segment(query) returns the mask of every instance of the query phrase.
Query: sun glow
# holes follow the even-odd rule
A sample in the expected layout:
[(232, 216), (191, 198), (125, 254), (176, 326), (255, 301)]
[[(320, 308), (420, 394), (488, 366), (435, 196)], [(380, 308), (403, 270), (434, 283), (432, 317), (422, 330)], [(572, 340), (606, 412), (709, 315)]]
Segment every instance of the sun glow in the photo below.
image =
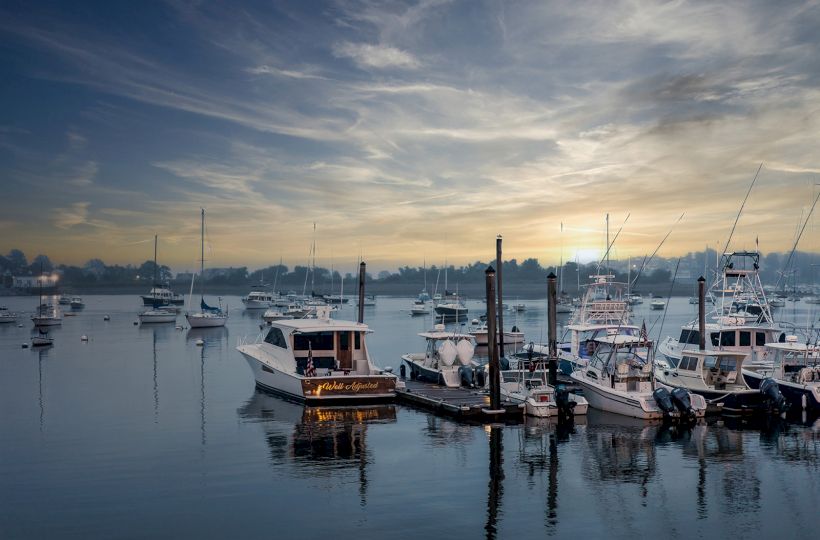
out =
[(577, 260), (579, 263), (586, 264), (599, 261), (602, 254), (600, 249), (587, 248), (583, 249), (577, 249), (573, 257), (573, 260)]

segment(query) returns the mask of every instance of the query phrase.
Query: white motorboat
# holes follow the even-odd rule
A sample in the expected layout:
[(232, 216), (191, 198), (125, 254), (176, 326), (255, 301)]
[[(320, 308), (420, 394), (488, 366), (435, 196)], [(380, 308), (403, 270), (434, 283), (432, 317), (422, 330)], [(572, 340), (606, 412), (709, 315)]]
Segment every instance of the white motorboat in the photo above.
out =
[(204, 299), (204, 241), (205, 211), (203, 207), (201, 210), (201, 257), (200, 280), (200, 312), (186, 313), (186, 318), (191, 328), (207, 328), (220, 327), (224, 326), (228, 317), (227, 311), (223, 311), (220, 298), (219, 307), (209, 306)]
[(643, 303), (643, 298), (641, 294), (636, 293), (632, 293), (627, 296), (627, 301), (629, 305), (638, 305)]
[(270, 328), (251, 343), (241, 342), (237, 349), (247, 361), (254, 375), (257, 386), (261, 389), (305, 402), (353, 402), (387, 400), (394, 399), (396, 385), (402, 385), (390, 368), (378, 368), (371, 360), (365, 339), (366, 334), (371, 332), (367, 325), (351, 321), (333, 320), (328, 317), (329, 310), (324, 309), (318, 318), (273, 321)]
[(479, 365), (473, 359), (475, 348), (470, 334), (464, 334), (446, 331), (443, 325), (439, 324), (431, 331), (417, 334), (426, 340), (426, 351), (422, 353), (410, 353), (403, 355), (402, 359), (409, 370), (411, 380), (420, 379), (450, 387), (460, 387), (462, 379), (461, 369), (466, 368), (471, 370)]
[(254, 286), (247, 296), (243, 297), (242, 301), (245, 306), (245, 309), (251, 310), (258, 309), (266, 309), (272, 307), (277, 298), (277, 295), (267, 290), (263, 284), (258, 286)]
[[(764, 344), (785, 341), (786, 333), (783, 327), (773, 319), (759, 276), (759, 254), (755, 252), (735, 252), (725, 254), (723, 258), (722, 271), (707, 293), (706, 298), (715, 298), (714, 304), (706, 313), (706, 347), (729, 351), (742, 352), (750, 356), (745, 361), (746, 368), (761, 365), (771, 365), (770, 352)], [(657, 363), (664, 367), (675, 367), (680, 360), (684, 349), (698, 346), (700, 338), (699, 323), (696, 319), (682, 326), (679, 338), (668, 337), (659, 343)]]
[(61, 305), (70, 305), (71, 299), (67, 296), (61, 295), (58, 300), (58, 304)]
[(742, 374), (746, 383), (752, 388), (760, 389), (767, 378), (773, 379), (777, 384), (779, 390), (793, 410), (806, 410), (813, 413), (820, 411), (820, 348), (813, 344), (797, 343), (797, 336), (787, 336), (785, 343), (767, 343), (765, 347), (773, 352), (772, 367), (760, 366), (752, 369), (742, 368)]
[(411, 315), (423, 315), (430, 314), (431, 310), (427, 302), (418, 298), (412, 305), (410, 309)]
[(12, 323), (16, 322), (17, 317), (15, 313), (10, 312), (6, 306), (0, 306), (0, 324), (7, 323)]
[(652, 359), (653, 344), (636, 336), (612, 335), (597, 339), (596, 351), (586, 367), (578, 369), (571, 374), (571, 379), (582, 387), (584, 396), (593, 408), (641, 419), (680, 418), (704, 417), (707, 402), (701, 397), (684, 390), (670, 390), (665, 387), (656, 387), (652, 377)]
[(664, 310), (666, 306), (666, 302), (664, 300), (658, 299), (653, 299), (650, 303), (650, 309), (653, 310)]
[(293, 315), (288, 315), (285, 311), (281, 309), (272, 308), (265, 311), (262, 317), (266, 322), (270, 322), (278, 320), (283, 320), (294, 319)]
[(183, 305), (184, 303), (184, 297), (178, 293), (174, 293), (171, 289), (166, 286), (159, 285), (155, 285), (147, 295), (142, 295), (141, 297), (145, 306), (152, 306), (156, 303), (162, 304)]
[(141, 324), (162, 323), (169, 323), (176, 322), (177, 315), (176, 311), (159, 308), (153, 309), (142, 312), (137, 316)]
[[(536, 417), (548, 417), (578, 415), (587, 415), (588, 403), (584, 397), (568, 392), (563, 385), (558, 385), (557, 389), (548, 383), (548, 371), (546, 367), (546, 362), (540, 360), (530, 367), (525, 361), (518, 359), (512, 369), (500, 371), (501, 379), (500, 392), (503, 397), (511, 401), (522, 405), (526, 415)], [(485, 381), (489, 381), (489, 376), (485, 376)]]
[(772, 396), (759, 389), (750, 388), (742, 375), (743, 364), (747, 356), (745, 352), (713, 350), (685, 349), (679, 362), (675, 366), (664, 363), (657, 363), (654, 368), (655, 380), (662, 384), (696, 393), (704, 397), (709, 403), (722, 408), (723, 412), (742, 413), (776, 409), (780, 412), (782, 396), (775, 399), (776, 403), (772, 403)]
[[(475, 341), (476, 345), (483, 346), (487, 346), (489, 341), (488, 334), (488, 330), (486, 322), (482, 322), (481, 324), (469, 331), (469, 333)], [(517, 326), (513, 326), (511, 330), (504, 332), (504, 342), (505, 346), (510, 345), (517, 346), (522, 344), (525, 340), (525, 336), (524, 332), (520, 331)], [(497, 341), (500, 341), (500, 337), (497, 333)]]
[(72, 310), (77, 310), (85, 308), (85, 304), (80, 296), (73, 296), (70, 300), (70, 306)]
[(456, 298), (449, 301), (436, 304), (434, 309), (435, 309), (436, 314), (442, 317), (450, 319), (460, 319), (466, 317), (468, 309), (464, 303), (460, 299)]

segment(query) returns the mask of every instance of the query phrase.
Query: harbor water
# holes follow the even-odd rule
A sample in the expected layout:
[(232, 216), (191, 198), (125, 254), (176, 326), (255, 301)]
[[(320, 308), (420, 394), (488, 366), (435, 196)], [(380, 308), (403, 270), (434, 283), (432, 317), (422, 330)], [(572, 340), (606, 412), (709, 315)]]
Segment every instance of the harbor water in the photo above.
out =
[[(542, 538), (546, 536), (585, 538), (816, 538), (820, 502), (820, 424), (816, 420), (743, 422), (718, 417), (684, 430), (593, 411), (570, 426), (534, 419), (511, 425), (468, 425), (399, 404), (352, 408), (304, 407), (255, 390), (252, 372), (235, 348), (238, 339), (260, 333), (261, 311), (245, 312), (238, 297), (222, 298), (232, 308), (227, 327), (205, 330), (176, 329), (174, 324), (135, 325), (140, 299), (132, 296), (84, 296), (86, 307), (49, 332), (55, 345), (44, 349), (21, 347), (30, 340), (36, 297), (2, 298), (9, 311), (24, 312), (16, 324), (0, 325), (0, 538), (392, 538)], [(425, 342), (415, 334), (431, 327), (430, 317), (410, 317), (411, 298), (380, 298), (364, 314), (374, 332), (367, 341), (376, 364), (398, 369), (402, 353), (422, 350)], [(666, 312), (650, 310), (648, 302), (635, 307), (635, 323), (645, 320), (651, 336), (678, 335), (680, 325), (695, 318), (697, 308), (684, 298), (671, 298)], [(526, 312), (505, 312), (505, 325), (522, 328), (528, 341), (546, 342), (545, 300), (524, 300)], [(802, 302), (781, 307), (775, 317), (805, 327), (816, 324), (818, 314)], [(468, 320), (479, 316), (485, 305), (471, 300)], [(336, 317), (355, 319), (353, 300)]]

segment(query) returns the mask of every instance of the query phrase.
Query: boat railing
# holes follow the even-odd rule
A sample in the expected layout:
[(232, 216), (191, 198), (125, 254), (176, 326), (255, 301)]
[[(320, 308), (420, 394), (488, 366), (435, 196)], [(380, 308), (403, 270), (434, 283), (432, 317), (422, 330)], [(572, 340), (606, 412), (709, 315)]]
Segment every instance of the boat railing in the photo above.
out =
[(245, 345), (261, 343), (264, 339), (265, 335), (265, 330), (252, 337), (253, 336), (248, 335), (244, 335), (237, 338), (237, 347)]

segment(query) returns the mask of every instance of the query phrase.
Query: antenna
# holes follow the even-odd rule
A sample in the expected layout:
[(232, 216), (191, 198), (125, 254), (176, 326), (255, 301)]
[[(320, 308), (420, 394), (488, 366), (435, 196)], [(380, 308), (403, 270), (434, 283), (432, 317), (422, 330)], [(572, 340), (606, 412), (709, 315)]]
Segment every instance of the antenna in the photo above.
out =
[(745, 204), (758, 177), (759, 173), (762, 168), (762, 161), (748, 189), (737, 215), (729, 236), (727, 239), (726, 244), (723, 251), (724, 255), (728, 250), (728, 247), (735, 230), (737, 224), (744, 208)]

